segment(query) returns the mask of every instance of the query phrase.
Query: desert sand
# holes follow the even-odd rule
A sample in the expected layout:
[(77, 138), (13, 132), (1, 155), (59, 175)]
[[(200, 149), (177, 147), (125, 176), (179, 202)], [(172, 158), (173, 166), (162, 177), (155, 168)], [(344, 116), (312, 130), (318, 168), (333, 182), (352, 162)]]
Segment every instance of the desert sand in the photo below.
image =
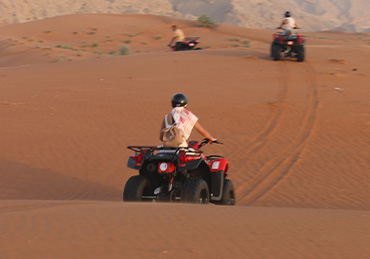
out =
[[(57, 17), (20, 24), (2, 25), (0, 31), (0, 258), (370, 258), (370, 91), (369, 84), (370, 34), (328, 31), (306, 33), (306, 61), (301, 63), (289, 58), (276, 62), (271, 60), (269, 52), (273, 31), (252, 29), (220, 24), (211, 29), (198, 27), (195, 22), (162, 16), (136, 15), (79, 14)], [(161, 119), (170, 109), (170, 98), (177, 92), (184, 92), (189, 98), (189, 109), (195, 113), (204, 127), (225, 144), (204, 147), (206, 154), (221, 154), (228, 158), (230, 166), (229, 175), (236, 188), (236, 206), (122, 202), (123, 187), (128, 178), (138, 172), (125, 167), (130, 151), (125, 148), (129, 145), (157, 145)], [(175, 23), (189, 36), (200, 36), (202, 51), (172, 52), (166, 47), (171, 37), (170, 26)], [(117, 55), (122, 44), (129, 47), (129, 55)], [(201, 136), (194, 131), (190, 139), (200, 140)]]

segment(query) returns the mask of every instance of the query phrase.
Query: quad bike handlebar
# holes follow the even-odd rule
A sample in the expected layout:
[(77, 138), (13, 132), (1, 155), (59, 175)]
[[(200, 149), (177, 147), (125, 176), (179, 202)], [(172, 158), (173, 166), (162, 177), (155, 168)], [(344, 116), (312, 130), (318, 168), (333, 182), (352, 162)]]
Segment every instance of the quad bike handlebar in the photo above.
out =
[(219, 140), (211, 141), (210, 139), (204, 138), (200, 144), (199, 147), (201, 147), (209, 143), (212, 144), (222, 144), (224, 143), (217, 141)]

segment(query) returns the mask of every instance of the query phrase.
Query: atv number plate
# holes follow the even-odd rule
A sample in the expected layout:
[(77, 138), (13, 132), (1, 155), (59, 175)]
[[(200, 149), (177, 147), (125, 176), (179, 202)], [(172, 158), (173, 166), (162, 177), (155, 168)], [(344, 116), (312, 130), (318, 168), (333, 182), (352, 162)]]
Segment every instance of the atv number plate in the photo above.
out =
[(288, 40), (287, 45), (293, 45), (295, 43), (293, 41), (289, 41)]

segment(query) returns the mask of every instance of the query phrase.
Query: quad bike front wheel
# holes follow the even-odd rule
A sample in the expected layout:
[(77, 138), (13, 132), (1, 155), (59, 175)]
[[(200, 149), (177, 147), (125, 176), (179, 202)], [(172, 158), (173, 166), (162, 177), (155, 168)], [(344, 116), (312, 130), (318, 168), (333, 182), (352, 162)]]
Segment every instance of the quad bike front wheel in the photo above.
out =
[(231, 180), (227, 179), (225, 179), (224, 182), (223, 193), (220, 201), (216, 203), (219, 205), (235, 205), (235, 192), (233, 184)]
[(153, 192), (152, 192), (149, 180), (145, 176), (139, 175), (135, 175), (137, 176), (132, 176), (126, 183), (123, 194), (123, 200), (126, 201), (136, 202), (141, 201), (151, 201), (153, 200), (147, 197), (149, 197), (153, 196)]
[(203, 179), (201, 178), (197, 178), (193, 177), (193, 178), (188, 179), (185, 183), (183, 188), (182, 199), (184, 202), (191, 203), (204, 204), (208, 204), (209, 202), (209, 190), (207, 182)]

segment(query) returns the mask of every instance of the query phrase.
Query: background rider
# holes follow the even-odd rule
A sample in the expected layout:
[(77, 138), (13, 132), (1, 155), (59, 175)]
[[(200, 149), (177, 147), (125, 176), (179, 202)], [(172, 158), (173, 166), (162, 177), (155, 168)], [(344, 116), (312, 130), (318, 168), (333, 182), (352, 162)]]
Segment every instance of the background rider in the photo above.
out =
[(173, 45), (177, 48), (180, 43), (185, 39), (185, 35), (184, 32), (175, 25), (172, 25), (172, 28), (171, 26), (173, 33), (174, 31), (173, 36), (169, 44), (168, 43), (168, 47), (172, 47), (172, 45), (175, 41), (175, 45)]

